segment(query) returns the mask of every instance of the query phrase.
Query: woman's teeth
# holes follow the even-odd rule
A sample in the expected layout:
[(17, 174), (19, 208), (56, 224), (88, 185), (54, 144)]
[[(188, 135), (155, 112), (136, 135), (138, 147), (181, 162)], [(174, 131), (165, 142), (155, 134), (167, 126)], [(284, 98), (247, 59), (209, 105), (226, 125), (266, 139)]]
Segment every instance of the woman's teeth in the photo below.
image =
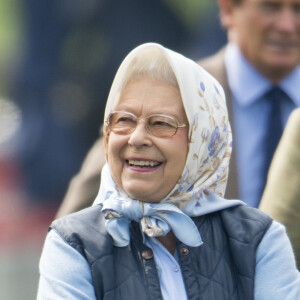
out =
[(133, 160), (129, 160), (128, 163), (130, 166), (145, 167), (154, 167), (159, 165), (160, 163), (161, 162), (153, 161), (141, 161)]

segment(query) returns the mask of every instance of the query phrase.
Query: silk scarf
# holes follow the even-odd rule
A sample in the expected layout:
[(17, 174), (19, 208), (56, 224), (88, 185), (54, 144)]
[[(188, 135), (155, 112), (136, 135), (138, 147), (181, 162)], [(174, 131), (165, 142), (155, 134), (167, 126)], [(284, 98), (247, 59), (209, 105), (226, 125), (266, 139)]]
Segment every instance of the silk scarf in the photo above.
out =
[(172, 190), (160, 203), (154, 204), (141, 202), (137, 199), (131, 199), (116, 187), (110, 173), (109, 165), (105, 166), (102, 171), (100, 190), (94, 203), (102, 205), (102, 211), (106, 219), (105, 225), (108, 232), (112, 237), (115, 245), (120, 247), (127, 246), (130, 241), (130, 224), (133, 219), (140, 224), (142, 232), (151, 237), (166, 235), (172, 229), (176, 237), (185, 244), (191, 246), (199, 246), (202, 242), (200, 234), (194, 223), (190, 217), (199, 216), (229, 207), (244, 203), (238, 200), (223, 200), (227, 181), (229, 161), (232, 149), (232, 136), (228, 116), (224, 91), (218, 82), (208, 73), (196, 63), (180, 54), (155, 43), (148, 43), (139, 46), (129, 53), (122, 63), (116, 75), (106, 104), (105, 119), (118, 102), (120, 86), (133, 59), (151, 47), (159, 50), (159, 55), (163, 55), (170, 65), (177, 79), (184, 107), (189, 123), (189, 149), (185, 166), (180, 178)]

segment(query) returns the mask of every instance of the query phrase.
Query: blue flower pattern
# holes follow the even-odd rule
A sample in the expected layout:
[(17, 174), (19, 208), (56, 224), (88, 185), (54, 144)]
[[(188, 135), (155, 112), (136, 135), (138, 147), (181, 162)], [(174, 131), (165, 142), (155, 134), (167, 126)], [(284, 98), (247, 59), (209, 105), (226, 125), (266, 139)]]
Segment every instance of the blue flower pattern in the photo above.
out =
[[(205, 201), (206, 197), (203, 193), (204, 189), (207, 193), (212, 192), (222, 196), (224, 195), (228, 173), (228, 166), (232, 148), (231, 131), (228, 119), (226, 103), (222, 89), (215, 81), (206, 78), (205, 80), (201, 79), (196, 89), (198, 96), (197, 109), (189, 120), (190, 125), (189, 140), (190, 148), (186, 167), (176, 188), (170, 195), (167, 202), (175, 204), (181, 209), (190, 201), (195, 198), (195, 207), (201, 207), (201, 201)], [(191, 163), (189, 163), (189, 157), (191, 157)], [(199, 198), (199, 193), (203, 196)]]
[(217, 126), (212, 133), (210, 142), (208, 146), (209, 154), (210, 156), (214, 156), (217, 153), (218, 149), (219, 146), (221, 142), (221, 138), (219, 130), (219, 127)]

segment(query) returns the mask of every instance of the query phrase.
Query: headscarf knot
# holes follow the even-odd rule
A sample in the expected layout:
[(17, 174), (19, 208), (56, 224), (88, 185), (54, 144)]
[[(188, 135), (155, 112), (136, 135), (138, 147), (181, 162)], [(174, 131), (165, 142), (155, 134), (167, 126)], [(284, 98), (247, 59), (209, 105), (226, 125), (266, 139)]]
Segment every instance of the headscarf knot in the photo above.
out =
[[(105, 201), (101, 202), (102, 208), (102, 212), (106, 218), (105, 225), (108, 232), (113, 238), (115, 246), (122, 247), (129, 245), (130, 239), (130, 225), (131, 221), (139, 222), (143, 233), (151, 237), (160, 236), (164, 236), (172, 229), (176, 237), (181, 241), (187, 245), (195, 247), (202, 244), (201, 236), (197, 228), (192, 219), (182, 212), (179, 208), (172, 204), (166, 203), (146, 203), (135, 200), (122, 198), (120, 194), (115, 190), (114, 192), (110, 191), (105, 194)], [(102, 176), (104, 172), (106, 179), (110, 178), (110, 187), (113, 183), (109, 173), (108, 166), (107, 164), (103, 169)]]

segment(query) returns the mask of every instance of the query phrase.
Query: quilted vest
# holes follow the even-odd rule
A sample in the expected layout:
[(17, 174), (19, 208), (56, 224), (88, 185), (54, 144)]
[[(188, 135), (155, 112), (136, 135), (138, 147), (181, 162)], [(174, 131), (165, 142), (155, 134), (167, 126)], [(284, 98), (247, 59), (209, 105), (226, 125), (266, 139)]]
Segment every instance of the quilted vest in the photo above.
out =
[[(203, 244), (198, 247), (190, 247), (177, 240), (176, 245), (187, 294), (189, 299), (220, 300), (238, 299), (243, 300), (254, 300), (254, 283), (256, 260), (256, 251), (259, 244), (272, 222), (271, 218), (256, 209), (244, 206), (230, 208), (193, 219), (203, 239)], [(50, 227), (55, 230), (66, 242), (77, 250), (87, 261), (90, 266), (95, 293), (97, 299), (109, 300), (113, 299), (136, 300), (156, 300), (163, 299), (161, 294), (160, 285), (152, 250), (143, 244), (139, 225), (135, 222), (131, 222), (131, 240), (130, 245), (123, 247), (115, 247), (104, 226), (105, 221), (101, 212), (101, 207), (97, 205), (54, 221)]]

